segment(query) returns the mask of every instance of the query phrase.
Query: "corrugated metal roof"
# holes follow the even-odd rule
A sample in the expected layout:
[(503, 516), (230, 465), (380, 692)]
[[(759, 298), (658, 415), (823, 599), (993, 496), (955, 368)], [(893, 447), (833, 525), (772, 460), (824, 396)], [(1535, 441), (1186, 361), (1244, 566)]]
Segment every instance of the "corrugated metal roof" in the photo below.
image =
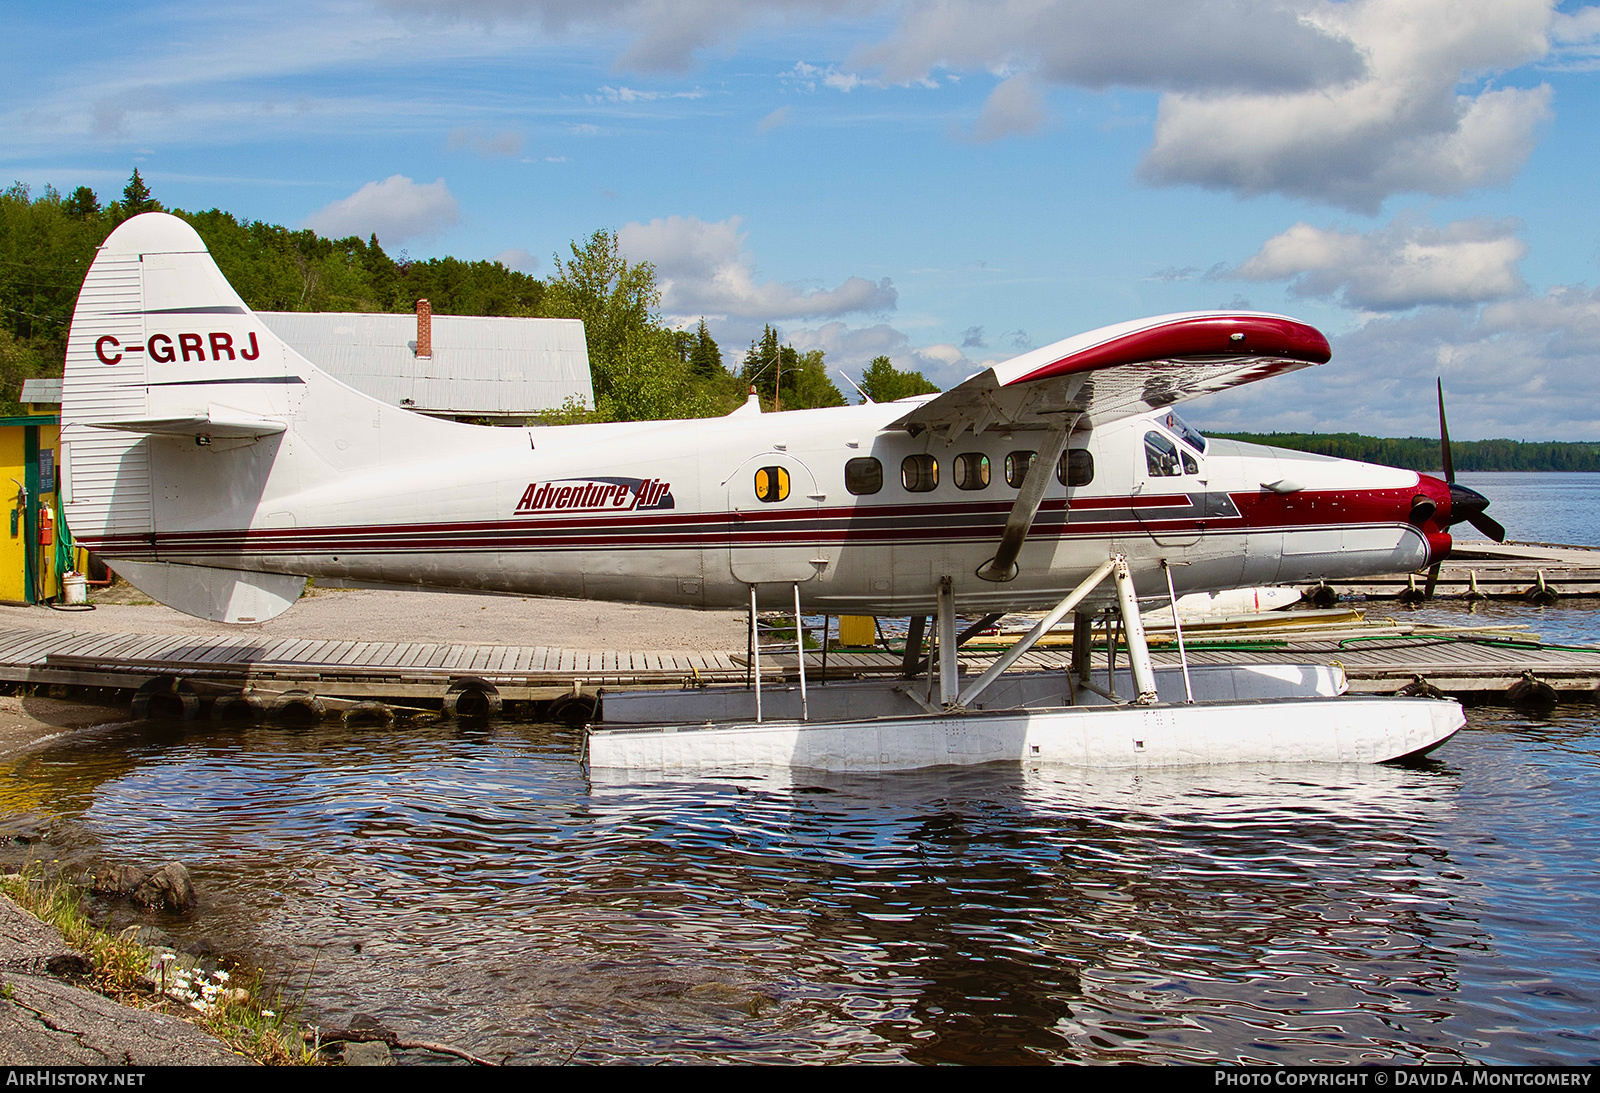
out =
[(30, 378), (24, 380), (19, 402), (61, 405), (63, 380), (59, 378)]
[(582, 324), (579, 320), (537, 318), (432, 316), (432, 358), (415, 356), (417, 326), (415, 315), (394, 314), (258, 312), (260, 319), (278, 336), (326, 372), (362, 392), (386, 402), (425, 412), (467, 416), (518, 416), (561, 407), (569, 398), (593, 406), (592, 382)]

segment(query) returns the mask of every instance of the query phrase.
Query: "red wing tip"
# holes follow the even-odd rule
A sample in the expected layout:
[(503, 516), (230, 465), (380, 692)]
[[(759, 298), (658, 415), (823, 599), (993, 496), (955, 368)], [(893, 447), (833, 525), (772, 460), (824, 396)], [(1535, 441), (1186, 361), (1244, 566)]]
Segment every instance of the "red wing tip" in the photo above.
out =
[(1326, 337), (1314, 327), (1287, 317), (1252, 314), (1182, 316), (1139, 330), (1120, 335), (1050, 362), (1013, 382), (1023, 382), (1117, 366), (1182, 357), (1234, 355), (1294, 360), (1310, 364), (1326, 363), (1331, 357), (1331, 347)]

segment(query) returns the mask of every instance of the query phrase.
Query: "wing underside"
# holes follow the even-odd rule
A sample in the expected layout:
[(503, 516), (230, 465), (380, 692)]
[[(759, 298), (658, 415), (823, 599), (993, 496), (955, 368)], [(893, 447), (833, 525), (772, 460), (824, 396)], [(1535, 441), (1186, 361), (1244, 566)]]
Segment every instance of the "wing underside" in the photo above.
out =
[(1076, 415), (1079, 430), (1327, 361), (1331, 353), (1326, 339), (1312, 327), (1286, 317), (1244, 313), (1197, 313), (1156, 318), (1107, 328), (1062, 341), (988, 368), (901, 416), (893, 425), (915, 433), (933, 429), (952, 440), (968, 429), (977, 433), (989, 428), (1042, 429), (1058, 425), (1065, 416)]

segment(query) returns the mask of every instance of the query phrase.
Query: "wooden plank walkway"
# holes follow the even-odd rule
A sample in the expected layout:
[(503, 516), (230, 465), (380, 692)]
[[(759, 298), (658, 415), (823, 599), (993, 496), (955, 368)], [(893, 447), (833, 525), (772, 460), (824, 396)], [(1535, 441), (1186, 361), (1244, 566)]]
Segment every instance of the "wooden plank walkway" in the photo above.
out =
[[(508, 700), (549, 700), (578, 691), (746, 681), (745, 650), (691, 652), (589, 651), (534, 647), (259, 638), (255, 636), (199, 637), (0, 628), (0, 681), (135, 689), (154, 677), (182, 677), (201, 692), (230, 692), (246, 686), (267, 692), (303, 687), (327, 698), (437, 700), (464, 677), (485, 680)], [(1418, 634), (1350, 638), (1347, 631), (1335, 636), (1267, 634), (1260, 643), (1229, 641), (1226, 648), (1209, 648), (1202, 636), (1190, 647), (1191, 664), (1258, 663), (1318, 663), (1342, 666), (1356, 692), (1390, 693), (1419, 675), (1445, 692), (1464, 697), (1493, 697), (1530, 671), (1568, 697), (1591, 697), (1600, 686), (1600, 648), (1551, 647), (1525, 641)], [(902, 668), (898, 652), (829, 651), (826, 665), (831, 679), (893, 676)], [(1069, 664), (1070, 647), (1038, 647), (1020, 659), (1018, 670), (1062, 670)], [(768, 650), (760, 658), (764, 678), (796, 676), (795, 653)], [(994, 650), (964, 650), (960, 659), (963, 672), (980, 672), (993, 662)], [(822, 654), (807, 653), (808, 679), (821, 681)], [(1178, 654), (1171, 648), (1152, 651), (1157, 664), (1176, 666)]]
[[(1545, 543), (1513, 542), (1502, 544), (1462, 540), (1441, 568), (1436, 594), (1444, 596), (1462, 596), (1475, 587), (1485, 598), (1522, 598), (1541, 576), (1562, 596), (1600, 596), (1600, 548)], [(1415, 576), (1415, 585), (1421, 589), (1426, 578), (1422, 575), (1397, 574), (1348, 582), (1330, 582), (1338, 593), (1363, 595), (1369, 598), (1397, 598), (1410, 586), (1410, 577)]]

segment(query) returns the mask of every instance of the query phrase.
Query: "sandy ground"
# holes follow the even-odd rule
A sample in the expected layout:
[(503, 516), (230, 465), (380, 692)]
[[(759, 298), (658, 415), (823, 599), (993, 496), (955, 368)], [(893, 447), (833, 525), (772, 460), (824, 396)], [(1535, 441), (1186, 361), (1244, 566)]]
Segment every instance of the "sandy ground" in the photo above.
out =
[[(641, 651), (744, 650), (748, 617), (742, 613), (542, 598), (363, 590), (316, 590), (279, 617), (259, 625), (238, 626), (202, 621), (152, 602), (126, 584), (93, 593), (94, 611), (59, 611), (40, 606), (0, 606), (0, 627), (204, 636), (261, 634), (274, 637), (340, 640), (439, 642)], [(106, 694), (102, 699), (75, 693), (70, 701), (39, 695), (0, 695), (0, 758), (74, 730), (130, 719), (126, 695)]]
[(440, 642), (636, 651), (729, 650), (745, 648), (747, 617), (744, 613), (531, 597), (344, 589), (315, 590), (282, 615), (259, 625), (233, 626), (196, 619), (154, 603), (126, 585), (92, 595), (95, 611), (56, 611), (47, 607), (0, 606), (0, 626), (202, 636), (259, 634), (273, 637), (343, 640)]
[(131, 720), (127, 695), (75, 696), (71, 700), (38, 695), (0, 695), (0, 759), (60, 735), (99, 724), (126, 722)]

